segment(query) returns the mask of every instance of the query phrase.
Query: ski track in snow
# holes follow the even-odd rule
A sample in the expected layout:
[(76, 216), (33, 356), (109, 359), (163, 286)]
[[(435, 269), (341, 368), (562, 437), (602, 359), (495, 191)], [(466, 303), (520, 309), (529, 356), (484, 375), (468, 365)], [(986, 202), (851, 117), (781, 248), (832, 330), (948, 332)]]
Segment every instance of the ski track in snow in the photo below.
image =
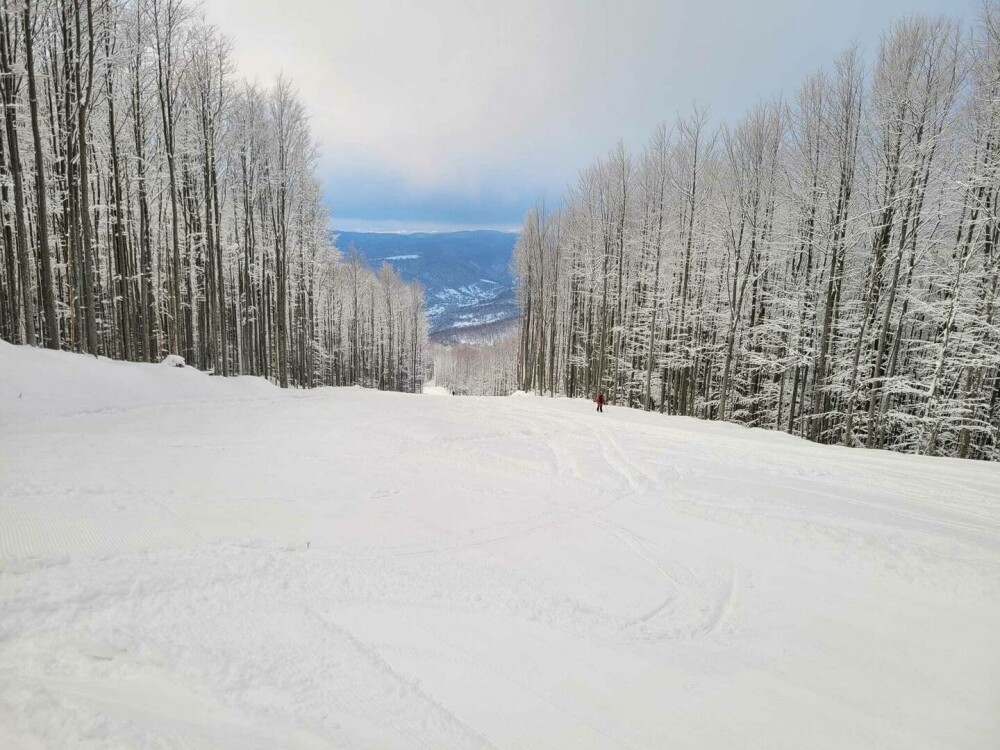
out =
[(994, 748), (1000, 733), (1000, 466), (817, 446), (779, 434), (616, 409), (597, 415), (589, 402), (542, 398), (429, 398), (346, 389), (283, 392), (253, 378), (214, 379), (190, 370), (109, 362), (0, 344), (0, 748), (709, 748)]

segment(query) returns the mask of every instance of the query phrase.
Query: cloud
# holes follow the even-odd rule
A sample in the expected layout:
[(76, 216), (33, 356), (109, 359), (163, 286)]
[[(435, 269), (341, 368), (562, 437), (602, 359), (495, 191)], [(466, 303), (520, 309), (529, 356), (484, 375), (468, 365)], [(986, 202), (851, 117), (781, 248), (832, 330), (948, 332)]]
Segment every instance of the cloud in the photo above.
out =
[(792, 92), (804, 74), (831, 59), (854, 39), (871, 48), (892, 19), (914, 10), (975, 16), (979, 0), (872, 0), (743, 2), (659, 0), (619, 0), (615, 2), (573, 2), (566, 0), (457, 1), (353, 0), (206, 0), (205, 15), (233, 39), (235, 60), (243, 75), (268, 83), (282, 70), (292, 78), (308, 110), (322, 151), (320, 166), (333, 216), (370, 220), (514, 224), (537, 197), (558, 195), (569, 180), (622, 137), (632, 147), (640, 146), (658, 122), (698, 101), (710, 104), (718, 118), (737, 117), (757, 96)]

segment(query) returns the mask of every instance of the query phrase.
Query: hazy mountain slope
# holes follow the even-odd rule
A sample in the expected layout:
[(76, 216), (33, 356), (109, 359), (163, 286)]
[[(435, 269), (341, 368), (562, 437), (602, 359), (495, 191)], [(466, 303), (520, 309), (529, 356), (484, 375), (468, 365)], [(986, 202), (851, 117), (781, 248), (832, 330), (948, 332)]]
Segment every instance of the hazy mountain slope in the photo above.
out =
[(384, 262), (390, 262), (405, 280), (419, 280), (425, 287), (428, 306), (428, 315), (433, 331), (484, 324), (513, 317), (517, 314), (509, 265), (517, 234), (486, 230), (438, 233), (375, 233), (339, 231), (335, 233), (338, 247), (345, 252), (353, 245), (363, 254), (373, 268), (377, 268)]

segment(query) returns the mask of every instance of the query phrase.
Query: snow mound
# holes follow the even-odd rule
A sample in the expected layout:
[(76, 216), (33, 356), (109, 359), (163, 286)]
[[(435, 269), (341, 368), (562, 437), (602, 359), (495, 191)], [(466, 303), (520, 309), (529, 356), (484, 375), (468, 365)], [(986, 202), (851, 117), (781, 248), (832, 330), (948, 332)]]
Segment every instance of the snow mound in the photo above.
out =
[(0, 344), (0, 748), (207, 748), (716, 748), (945, 750), (994, 747), (1000, 732), (1000, 641), (1000, 466), (826, 447), (771, 433), (623, 409), (598, 415), (586, 399), (425, 398), (350, 388), (284, 392), (257, 378), (211, 378), (193, 369), (123, 363)]
[(278, 389), (263, 378), (242, 377), (226, 379), (210, 377), (194, 368), (170, 366), (169, 356), (160, 365), (126, 362), (31, 347), (15, 346), (0, 340), (0, 426), (21, 422), (33, 422), (43, 418), (104, 413), (108, 414), (135, 409), (220, 401), (227, 402), (271, 397)]
[(161, 365), (180, 368), (185, 367), (186, 363), (182, 356), (174, 354), (169, 354), (161, 361)]

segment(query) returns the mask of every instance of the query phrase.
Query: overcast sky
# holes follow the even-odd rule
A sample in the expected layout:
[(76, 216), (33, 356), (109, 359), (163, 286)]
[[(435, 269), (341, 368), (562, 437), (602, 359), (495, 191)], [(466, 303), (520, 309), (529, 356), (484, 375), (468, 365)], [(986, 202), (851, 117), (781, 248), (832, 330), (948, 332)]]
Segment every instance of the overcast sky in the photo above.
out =
[(579, 171), (604, 154), (621, 136), (631, 148), (639, 148), (659, 122), (697, 102), (708, 104), (717, 119), (736, 119), (757, 97), (793, 93), (805, 74), (830, 62), (840, 50), (857, 40), (869, 54), (892, 21), (915, 11), (975, 18), (981, 0), (622, 0), (574, 3), (567, 0), (328, 0), (205, 0), (205, 13), (232, 41), (239, 73), (268, 84), (281, 70), (291, 77), (309, 113), (322, 153), (319, 168), (334, 226), (343, 229), (441, 229), (463, 227), (516, 228), (526, 209), (541, 197), (555, 203)]

